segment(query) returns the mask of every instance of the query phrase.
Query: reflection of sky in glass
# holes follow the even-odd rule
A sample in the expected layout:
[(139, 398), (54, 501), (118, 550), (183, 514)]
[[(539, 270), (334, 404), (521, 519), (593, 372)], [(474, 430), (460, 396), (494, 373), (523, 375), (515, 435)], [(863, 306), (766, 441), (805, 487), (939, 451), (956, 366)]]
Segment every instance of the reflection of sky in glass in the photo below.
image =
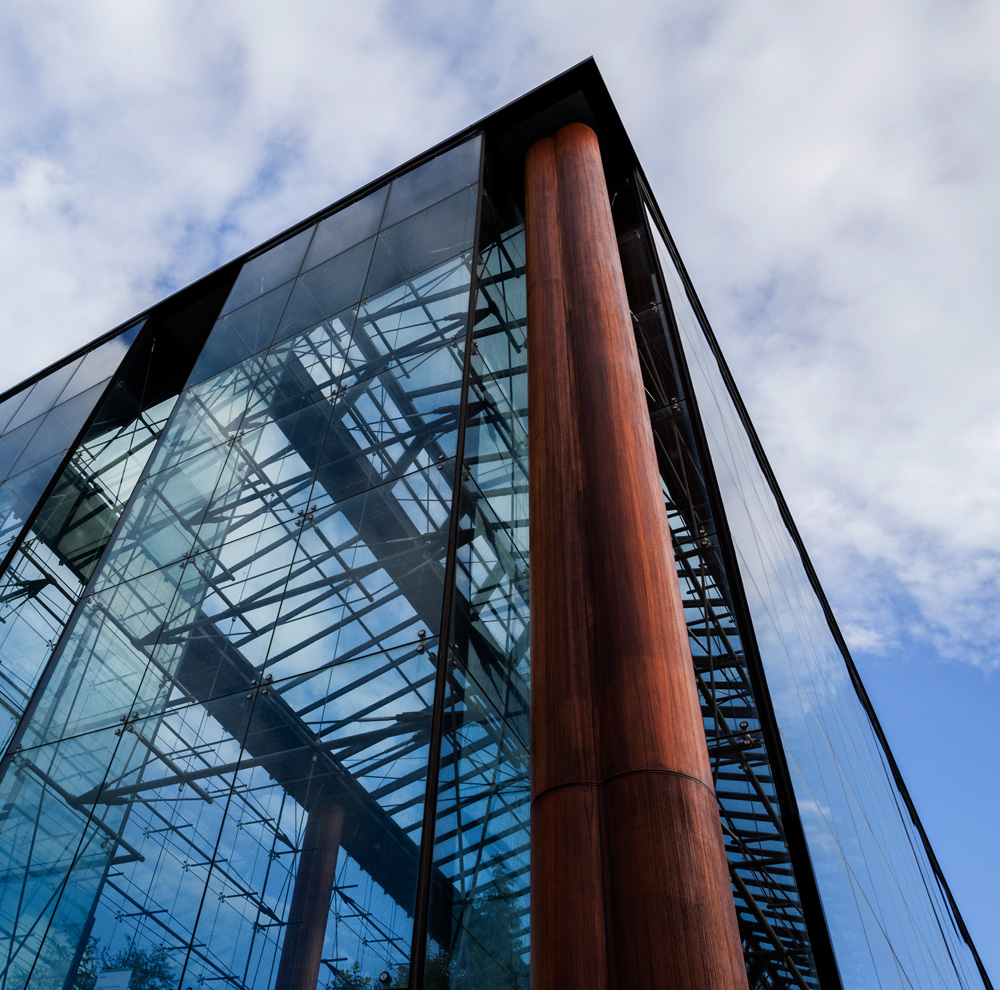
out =
[[(0, 438), (0, 558), (20, 536), (25, 521), (52, 480), (106, 388), (109, 380), (141, 328), (140, 322), (87, 354), (56, 369), (31, 386), (13, 394), (0, 405), (0, 422), (7, 422)], [(72, 570), (33, 533), (29, 533), (0, 580), (0, 748), (5, 749), (40, 675), (44, 663), (82, 588)], [(127, 497), (135, 480), (129, 473), (128, 447), (136, 438), (105, 434), (88, 437), (74, 453), (67, 471), (75, 475), (101, 477), (109, 494)], [(50, 499), (65, 497), (59, 484)]]
[(827, 918), (845, 986), (917, 987), (982, 985), (967, 946), (960, 939), (916, 831), (891, 780), (883, 753), (849, 680), (847, 670), (734, 406), (663, 242), (658, 247), (740, 565), (742, 577)]
[[(138, 486), (101, 565), (58, 647), (51, 674), (22, 738), (21, 774), (4, 780), (5, 798), (17, 808), (10, 866), (37, 863), (29, 831), (40, 814), (62, 830), (46, 844), (59, 903), (45, 906), (45, 885), (27, 882), (40, 910), (17, 916), (18, 891), (0, 888), (0, 919), (20, 932), (51, 978), (88, 936), (112, 953), (132, 945), (152, 954), (162, 949), (174, 974), (203, 985), (224, 977), (248, 986), (274, 983), (307, 815), (318, 802), (337, 800), (347, 809), (324, 955), (335, 969), (358, 963), (369, 976), (407, 963), (420, 836), (465, 350), (479, 139), (430, 164), (428, 181), (399, 180), (391, 186), (392, 224), (359, 266), (339, 261), (376, 232), (386, 195), (371, 194), (373, 220), (352, 209), (350, 237), (325, 220), (247, 263), (149, 462), (124, 457), (119, 488)], [(490, 470), (489, 493), (508, 507), (516, 497), (497, 462), (505, 456), (496, 423), (513, 421), (484, 411), (476, 472)], [(506, 635), (504, 605), (493, 592), (482, 604), (484, 636)], [(465, 721), (478, 750), (497, 744), (483, 707)], [(109, 487), (121, 437), (105, 442), (94, 483)], [(478, 897), (480, 881), (434, 869), (435, 891), (455, 882)], [(495, 802), (476, 799), (462, 813), (486, 812)], [(526, 763), (521, 756), (521, 805), (526, 816)], [(266, 313), (255, 301), (263, 292), (276, 302)], [(81, 832), (87, 808), (98, 828)], [(445, 938), (441, 923), (432, 919), (431, 937)], [(57, 781), (42, 764), (70, 774)]]
[(476, 305), (462, 499), (460, 506), (456, 583), (456, 612), (451, 636), (454, 651), (447, 682), (434, 851), (435, 866), (451, 881), (449, 888), (432, 890), (431, 911), (451, 917), (448, 939), (431, 930), (427, 948), (429, 965), (450, 970), (455, 986), (495, 985), (516, 988), (527, 987), (529, 938), (529, 850), (528, 683), (527, 436), (523, 228), (516, 224), (482, 247)]

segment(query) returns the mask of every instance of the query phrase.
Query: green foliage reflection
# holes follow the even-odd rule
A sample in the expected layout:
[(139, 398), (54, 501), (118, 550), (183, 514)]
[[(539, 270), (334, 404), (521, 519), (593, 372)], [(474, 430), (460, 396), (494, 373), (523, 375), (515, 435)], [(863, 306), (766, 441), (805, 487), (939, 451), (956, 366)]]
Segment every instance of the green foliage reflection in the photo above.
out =
[(94, 990), (99, 972), (130, 970), (129, 990), (175, 990), (176, 976), (164, 946), (152, 948), (139, 948), (129, 939), (125, 948), (110, 954), (107, 949), (98, 950), (99, 940), (91, 937), (82, 955), (72, 986), (74, 990)]

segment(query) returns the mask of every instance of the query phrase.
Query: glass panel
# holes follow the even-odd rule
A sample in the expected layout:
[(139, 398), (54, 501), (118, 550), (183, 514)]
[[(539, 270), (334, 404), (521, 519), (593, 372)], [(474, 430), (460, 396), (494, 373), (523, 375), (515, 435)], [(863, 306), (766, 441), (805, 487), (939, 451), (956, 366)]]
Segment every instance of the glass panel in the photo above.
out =
[[(383, 970), (394, 972), (408, 960), (418, 861), (435, 659), (419, 641), (396, 651), (376, 653), (283, 681), (265, 681), (251, 690), (253, 713), (219, 848), (207, 887), (195, 943), (203, 947), (193, 954), (184, 978), (185, 983), (213, 973), (234, 974), (246, 987), (272, 988), (282, 958), (288, 966), (304, 929), (324, 942), (325, 980), (338, 970), (374, 977)], [(296, 903), (309, 895), (301, 909)]]
[(389, 187), (383, 186), (363, 199), (344, 208), (317, 224), (313, 239), (303, 265), (304, 272), (376, 234), (379, 228)]
[(220, 315), (225, 314), (240, 307), (291, 279), (297, 274), (310, 242), (314, 229), (310, 227), (246, 262), (235, 282)]
[(526, 305), (524, 265), (518, 253), (523, 247), (523, 228), (518, 227), (513, 234), (505, 235), (484, 252), (479, 280), (479, 294), (474, 334), (475, 344), (473, 369), (488, 388), (496, 387), (503, 395), (507, 403), (525, 424), (527, 417)]
[(69, 397), (83, 392), (95, 385), (109, 380), (121, 364), (123, 359), (145, 323), (144, 319), (134, 324), (104, 344), (88, 352), (83, 358), (76, 372), (60, 398), (64, 400)]
[(470, 480), (463, 488), (460, 523), (462, 538), (457, 561), (455, 614), (451, 639), (477, 692), (488, 698), (526, 747), (529, 741), (529, 573), (526, 561), (512, 541), (510, 531), (494, 514), (488, 502)]
[(54, 370), (31, 387), (23, 403), (7, 425), (7, 429), (12, 430), (49, 411), (59, 400), (60, 395), (83, 359), (79, 358)]
[[(113, 843), (122, 823), (122, 808), (109, 808), (107, 814), (92, 814), (95, 800), (121, 739), (111, 729), (89, 735), (19, 752), (3, 761), (5, 772), (0, 788), (0, 801), (4, 810), (4, 840), (0, 862), (0, 921), (7, 936), (0, 952), (10, 986), (24, 986), (33, 968), (38, 980), (47, 979), (59, 987), (85, 927), (89, 904), (111, 860)], [(57, 924), (52, 920), (57, 904), (61, 915)]]
[(473, 187), (465, 190), (380, 233), (376, 246), (370, 273), (365, 286), (365, 296), (374, 295), (471, 247), (474, 233), (477, 197), (477, 189)]
[(850, 681), (846, 665), (733, 402), (679, 277), (662, 242), (657, 244), (735, 545), (754, 627), (831, 936), (844, 985), (918, 988), (982, 985), (970, 952), (960, 937), (915, 828), (890, 777), (880, 745)]
[(405, 361), (448, 344), (464, 351), (472, 263), (468, 254), (449, 260), (405, 283), (366, 300), (360, 310), (344, 375), (344, 384), (370, 378), (392, 363)]
[(67, 377), (74, 375), (68, 387), (59, 386), (64, 401), (47, 412), (0, 436), (0, 556), (19, 535), (21, 525), (34, 509), (38, 499), (49, 483), (65, 452), (76, 438), (107, 386), (107, 377), (77, 394), (75, 383), (86, 384), (92, 382), (98, 371), (116, 368), (121, 361), (125, 340), (134, 339), (141, 323), (96, 348), (83, 358), (62, 369), (64, 386)]
[(42, 417), (38, 417), (30, 422), (8, 431), (0, 437), (0, 479), (6, 480), (14, 472), (14, 468), (41, 422)]
[(297, 279), (277, 334), (277, 339), (284, 339), (351, 306), (359, 300), (368, 269), (375, 239), (369, 239), (314, 268)]
[(528, 990), (530, 780), (528, 750), (474, 687), (457, 671), (449, 677), (438, 801), (434, 856), (437, 883), (433, 884), (424, 990), (491, 987)]
[(338, 395), (338, 387), (350, 350), (351, 335), (355, 323), (356, 309), (349, 309), (328, 318), (319, 324), (286, 340), (275, 343), (266, 355), (260, 375), (256, 382), (246, 414), (240, 426), (241, 430), (253, 429), (267, 419), (279, 417), (295, 408), (321, 400), (334, 401)]
[(253, 356), (188, 388), (181, 394), (167, 434), (154, 453), (148, 471), (150, 477), (157, 474), (167, 466), (175, 466), (188, 458), (217, 446), (238, 433), (245, 413), (259, 379), (267, 355), (262, 353)]
[(266, 673), (279, 678), (322, 667), (331, 661), (418, 639), (419, 633), (439, 628), (454, 460), (425, 471), (419, 471), (335, 503), (322, 490), (324, 475), (322, 468), (307, 512), (302, 518), (302, 533), (270, 645)]
[(481, 137), (477, 135), (461, 145), (436, 157), (393, 180), (382, 226), (387, 227), (432, 205), (464, 187), (478, 182), (481, 141)]
[[(375, 226), (390, 192), (386, 187), (321, 223), (307, 273), (295, 278), (313, 231), (305, 231), (245, 266), (184, 392), (152, 410), (116, 389), (59, 479), (1, 592), (21, 604), (0, 632), (19, 663), (9, 679), (10, 721), (38, 687), (13, 740), (31, 789), (12, 770), (0, 779), (10, 810), (27, 801), (0, 888), (0, 918), (22, 951), (38, 959), (35, 978), (65, 990), (89, 990), (109, 968), (132, 969), (165, 986), (217, 981), (270, 987), (307, 921), (324, 935), (324, 980), (403, 975), (410, 955), (439, 627), (442, 613), (468, 312), (476, 191), (469, 188), (384, 232), (382, 254), (394, 267), (362, 289), (376, 243)], [(478, 138), (472, 178), (461, 178), (462, 154), (449, 158), (452, 186), (431, 174), (396, 191), (401, 215), (461, 187), (478, 175)], [(296, 908), (295, 887), (317, 882), (316, 831), (338, 838), (326, 897), (310, 894), (311, 922)], [(82, 394), (33, 423), (42, 436), (11, 456), (73, 442), (67, 428)], [(42, 830), (50, 872), (42, 879), (31, 833)], [(37, 621), (57, 593), (65, 596), (49, 623)]]
[[(286, 524), (295, 518), (296, 509), (307, 500), (333, 405), (325, 398), (316, 403), (289, 412), (277, 421), (265, 420), (262, 426), (235, 434), (227, 440), (169, 467), (165, 466), (142, 482), (143, 497), (123, 524), (116, 541), (115, 555), (94, 583), (98, 590), (221, 546), (223, 542), (282, 520)], [(173, 424), (184, 430), (186, 425), (175, 419)]]
[(529, 672), (527, 526), (527, 462), (524, 310), (523, 265), (514, 250), (521, 226), (494, 234), (481, 251), (460, 513), (455, 594), (437, 806), (434, 861), (444, 880), (432, 886), (424, 990), (494, 987), (512, 990), (528, 987), (529, 923)]
[[(495, 401), (479, 379), (470, 385), (470, 413), (466, 443), (466, 465), (470, 478), (489, 503), (497, 517), (508, 527), (510, 536), (522, 554), (528, 555), (528, 440), (520, 421), (502, 398)], [(493, 388), (494, 395), (500, 390)]]
[[(122, 968), (123, 956), (156, 968), (162, 979), (181, 965), (186, 954), (185, 936), (193, 931), (213, 849), (217, 841), (251, 707), (242, 695), (217, 704), (211, 713), (196, 704), (150, 719), (130, 719), (115, 729), (81, 738), (74, 754), (78, 764), (106, 768), (101, 786), (81, 790), (83, 781), (62, 789), (66, 805), (92, 808), (100, 842), (85, 840), (68, 874), (73, 897), (62, 896), (41, 954), (55, 970), (56, 963), (85, 977), (88, 971)], [(86, 749), (89, 743), (107, 738), (120, 740), (109, 768), (104, 748)], [(20, 759), (33, 765), (38, 750), (25, 750)], [(230, 722), (223, 727), (215, 716), (225, 707)], [(66, 943), (78, 945), (77, 957), (65, 952)]]
[(85, 421), (106, 388), (103, 382), (56, 406), (42, 418), (27, 448), (22, 454), (12, 470), (15, 474), (48, 458), (54, 454), (66, 451), (82, 430)]
[(30, 391), (30, 387), (19, 391), (11, 395), (0, 404), (0, 436), (6, 431), (11, 420), (18, 411)]
[(242, 307), (223, 316), (216, 322), (192, 372), (189, 384), (197, 383), (265, 348), (270, 344), (291, 292), (292, 283), (288, 282)]
[[(0, 591), (0, 615), (3, 664), (0, 670), (0, 706), (8, 713), (0, 735), (0, 745), (6, 746), (17, 719), (21, 715), (132, 491), (174, 402), (170, 397), (144, 409), (144, 396), (150, 377), (153, 340), (129, 358), (117, 386), (109, 394), (85, 436), (73, 452), (4, 575)], [(20, 533), (23, 520), (30, 512), (65, 456), (61, 453), (10, 480), (0, 494), (9, 513), (3, 525), (4, 549)], [(120, 348), (127, 333), (113, 341)]]
[(385, 481), (445, 460), (455, 455), (460, 399), (462, 353), (455, 347), (445, 347), (420, 355), (357, 384), (345, 386), (334, 409), (333, 419), (320, 465), (320, 480), (325, 498), (338, 500)]
[(26, 706), (43, 667), (72, 609), (72, 577), (49, 556), (44, 545), (25, 541), (0, 582), (0, 707), (5, 713), (0, 729), (0, 751), (6, 748), (16, 723)]
[(0, 541), (2, 541), (4, 554), (19, 536), (25, 520), (34, 508), (63, 458), (63, 454), (59, 453), (48, 459), (22, 472), (15, 477), (8, 479), (0, 489)]

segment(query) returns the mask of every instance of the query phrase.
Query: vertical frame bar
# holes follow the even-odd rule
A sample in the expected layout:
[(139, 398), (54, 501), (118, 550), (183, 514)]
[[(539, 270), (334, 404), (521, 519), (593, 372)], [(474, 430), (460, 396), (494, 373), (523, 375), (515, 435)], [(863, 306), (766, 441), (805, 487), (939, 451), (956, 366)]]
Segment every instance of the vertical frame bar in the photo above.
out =
[(450, 649), (451, 623), (456, 575), (460, 511), (464, 470), (464, 456), (468, 414), (468, 401), (480, 258), (480, 231), (482, 218), (486, 136), (481, 131), (478, 189), (472, 258), (472, 266), (466, 331), (458, 430), (443, 594), (427, 770), (408, 983), (410, 990), (420, 990), (424, 982), (432, 874), (434, 865), (434, 848), (443, 735), (444, 705)]

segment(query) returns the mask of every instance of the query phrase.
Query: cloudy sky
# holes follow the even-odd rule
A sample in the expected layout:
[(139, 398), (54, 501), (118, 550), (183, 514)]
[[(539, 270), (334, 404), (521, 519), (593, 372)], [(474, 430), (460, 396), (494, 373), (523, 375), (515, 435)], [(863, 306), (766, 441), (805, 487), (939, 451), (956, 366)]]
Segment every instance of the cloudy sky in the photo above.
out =
[(1000, 879), (996, 834), (995, 712), (1000, 702), (1000, 397), (997, 390), (1000, 232), (1000, 5), (983, 0), (880, 0), (716, 2), (712, 0), (540, 0), (399, 2), (125, 0), (8, 0), (0, 9), (0, 389), (8, 386), (188, 282), (587, 56), (596, 56), (714, 326), (845, 630), (954, 891), (993, 974), (1000, 978), (994, 886)]

